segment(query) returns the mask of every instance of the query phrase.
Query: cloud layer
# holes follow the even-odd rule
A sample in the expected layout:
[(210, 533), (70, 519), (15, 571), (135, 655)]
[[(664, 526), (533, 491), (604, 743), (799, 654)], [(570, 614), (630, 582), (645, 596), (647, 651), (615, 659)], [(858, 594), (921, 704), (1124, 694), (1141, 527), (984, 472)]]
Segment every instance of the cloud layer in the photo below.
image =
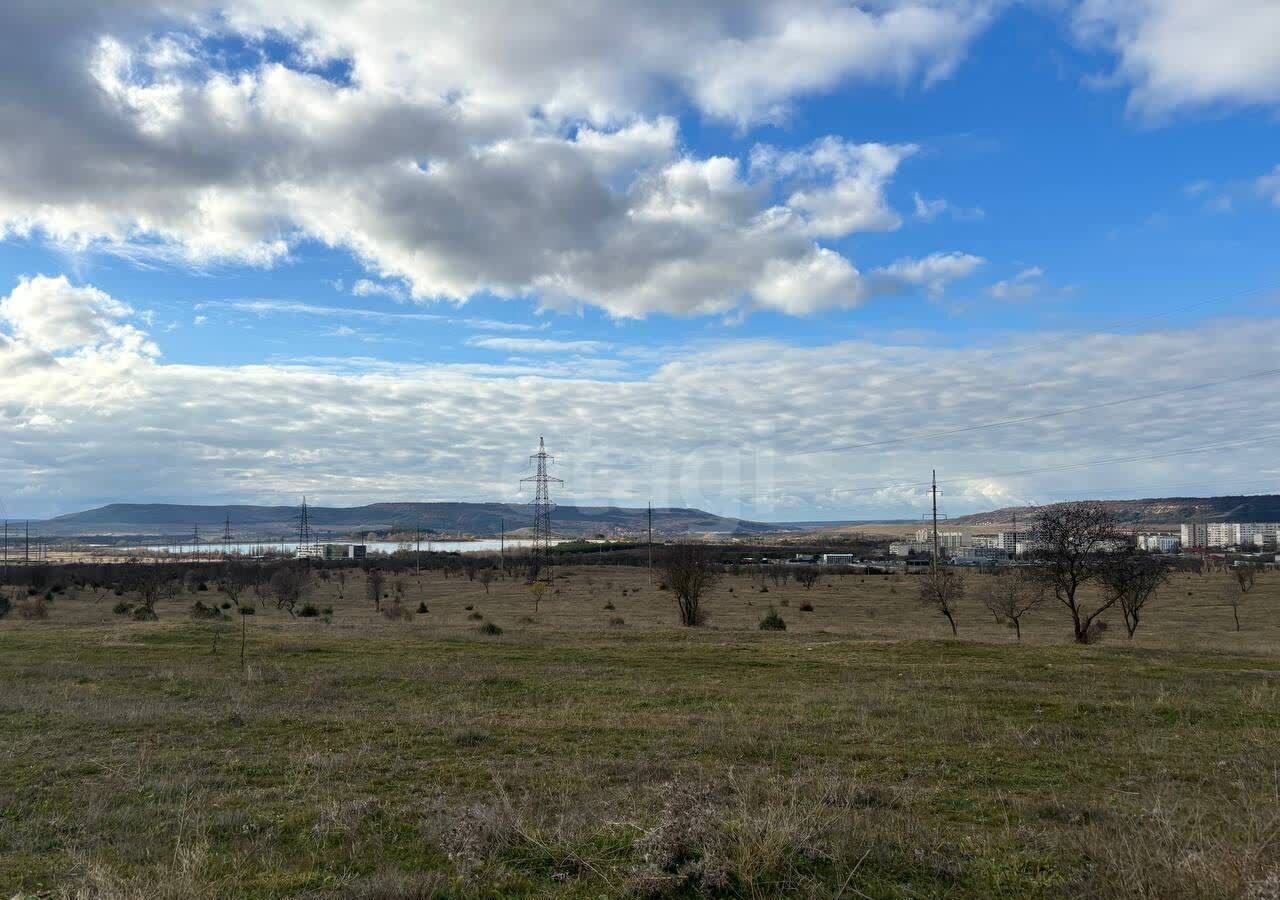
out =
[[(621, 357), (606, 377), (556, 367), (404, 365), (347, 359), (336, 367), (317, 361), (275, 365), (197, 366), (164, 363), (134, 325), (121, 320), (127, 305), (91, 287), (58, 279), (29, 279), (0, 303), (7, 335), (0, 338), (0, 425), (7, 437), (0, 459), (0, 491), (16, 515), (65, 511), (105, 500), (288, 500), (301, 492), (333, 504), (392, 499), (517, 499), (528, 446), (543, 433), (561, 461), (565, 501), (694, 505), (729, 514), (763, 517), (908, 515), (926, 501), (919, 483), (933, 467), (949, 482), (945, 509), (960, 512), (1072, 490), (1094, 495), (1153, 483), (1210, 485), (1250, 470), (1261, 479), (1280, 475), (1274, 454), (1280, 426), (1254, 414), (1273, 397), (1276, 377), (1250, 378), (1215, 391), (1187, 392), (992, 429), (969, 429), (976, 424), (1186, 387), (1274, 366), (1280, 323), (1265, 319), (1244, 330), (1230, 322), (1135, 335), (1032, 335), (991, 350), (847, 341), (809, 348), (761, 340), (676, 348), (655, 372), (636, 375)], [(1220, 442), (1239, 445), (1191, 455), (1075, 470), (1069, 464), (1116, 456), (1160, 454)], [(58, 329), (32, 332), (26, 311), (33, 293), (60, 312)]]
[[(703, 314), (758, 307), (798, 314), (859, 304), (875, 292), (848, 257), (826, 242), (901, 225), (884, 192), (912, 148), (827, 138), (800, 150), (757, 147), (749, 159), (691, 155), (681, 146), (678, 122), (664, 112), (673, 84), (706, 115), (742, 123), (783, 117), (791, 99), (853, 78), (925, 83), (951, 72), (990, 13), (976, 0), (897, 0), (868, 7), (761, 0), (745, 4), (559, 4), (532, 17), (523, 4), (329, 3), (241, 0), (219, 5), (191, 4), (181, 17), (160, 2), (81, 4), (64, 1), (8, 4), (0, 14), (0, 233), (43, 234), (61, 243), (196, 265), (225, 262), (271, 267), (308, 238), (350, 252), (382, 280), (357, 281), (356, 294), (404, 297), (462, 300), (480, 293), (535, 297), (549, 306), (596, 305), (619, 317)], [(290, 49), (273, 55), (267, 38)]]

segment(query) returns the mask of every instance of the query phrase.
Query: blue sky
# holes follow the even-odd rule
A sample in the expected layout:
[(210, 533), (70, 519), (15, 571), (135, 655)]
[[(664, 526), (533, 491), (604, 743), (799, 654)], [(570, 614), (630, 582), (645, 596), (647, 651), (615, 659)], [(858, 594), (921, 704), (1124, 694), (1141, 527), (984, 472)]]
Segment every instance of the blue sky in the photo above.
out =
[[(952, 510), (1186, 485), (1189, 494), (1280, 480), (1267, 419), (1279, 380), (1268, 374), (1206, 393), (1180, 393), (1206, 381), (1267, 368), (1276, 357), (1280, 170), (1280, 10), (1259, 0), (1222, 9), (1200, 0), (1018, 4), (936, 0), (748, 4), (736, 10), (553, 5), (534, 21), (483, 15), (425, 33), (394, 4), (257, 3), (200, 4), (178, 20), (157, 4), (56, 5), (51, 15), (19, 3), (0, 15), (6, 107), (0, 157), (13, 173), (0, 204), (0, 345), (8, 369), (1, 421), (11, 438), (0, 489), (8, 515), (46, 515), (110, 500), (278, 501), (304, 491), (332, 504), (384, 499), (518, 499), (522, 460), (540, 432), (565, 449), (566, 501), (696, 505), (731, 514), (780, 520), (915, 515), (925, 499), (914, 480), (933, 466), (957, 473)], [(1169, 397), (1086, 414), (938, 439), (934, 432), (1163, 391)], [(1139, 456), (1153, 447), (1194, 453), (1052, 472), (1060, 462)], [(893, 440), (891, 447), (814, 457), (813, 449)], [(191, 416), (225, 427), (185, 435)], [(328, 407), (329, 393), (361, 399)]]

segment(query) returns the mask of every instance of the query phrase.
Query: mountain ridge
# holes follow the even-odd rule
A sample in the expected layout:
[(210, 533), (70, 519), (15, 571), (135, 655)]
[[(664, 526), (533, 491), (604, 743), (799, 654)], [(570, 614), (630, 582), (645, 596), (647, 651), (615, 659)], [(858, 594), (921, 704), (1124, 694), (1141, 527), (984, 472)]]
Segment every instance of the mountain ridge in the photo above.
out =
[[(1185, 522), (1225, 522), (1280, 521), (1280, 494), (1228, 495), (1209, 497), (1172, 497), (1090, 501), (1103, 505), (1122, 523), (1140, 525), (1166, 525)], [(948, 518), (947, 524), (972, 526), (1001, 525), (1009, 523), (1015, 512), (1020, 520), (1029, 521), (1042, 506), (1003, 507), (992, 511)]]
[[(64, 515), (33, 524), (46, 536), (121, 535), (190, 535), (197, 525), (210, 537), (220, 533), (229, 519), (232, 532), (239, 538), (295, 535), (301, 507), (242, 504), (209, 505), (117, 503)], [(532, 525), (532, 509), (525, 504), (445, 502), (384, 502), (351, 507), (308, 506), (308, 519), (313, 532), (331, 532), (335, 538), (348, 537), (357, 532), (403, 532), (421, 528), (428, 532), (474, 535), (498, 534), (503, 527), (509, 534)], [(552, 521), (555, 534), (566, 536), (637, 534), (647, 529), (648, 510), (611, 506), (566, 506), (555, 507)], [(761, 534), (791, 530), (786, 526), (724, 517), (693, 508), (666, 507), (653, 509), (654, 531), (663, 535), (701, 533)]]

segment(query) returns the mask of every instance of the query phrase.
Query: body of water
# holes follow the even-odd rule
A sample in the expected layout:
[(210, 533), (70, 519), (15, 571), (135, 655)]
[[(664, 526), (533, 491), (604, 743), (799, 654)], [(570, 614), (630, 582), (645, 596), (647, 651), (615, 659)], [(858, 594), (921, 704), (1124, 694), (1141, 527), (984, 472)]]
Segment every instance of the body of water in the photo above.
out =
[[(234, 554), (249, 556), (271, 553), (293, 556), (297, 547), (297, 542), (233, 542), (224, 546), (221, 542), (201, 543), (199, 550), (202, 554), (220, 554), (225, 551)], [(424, 542), (420, 545), (422, 552), (498, 552), (502, 545), (500, 539), (479, 539), (470, 541), (447, 540)], [(399, 550), (414, 551), (418, 545), (411, 543), (379, 541), (365, 542), (367, 552), (391, 554)], [(177, 555), (193, 553), (197, 549), (189, 543), (183, 544), (148, 545), (137, 549), (150, 553), (164, 552)], [(529, 546), (532, 541), (519, 539), (507, 539), (504, 544), (507, 550), (517, 549)], [(335, 541), (322, 543), (346, 544), (350, 542)]]

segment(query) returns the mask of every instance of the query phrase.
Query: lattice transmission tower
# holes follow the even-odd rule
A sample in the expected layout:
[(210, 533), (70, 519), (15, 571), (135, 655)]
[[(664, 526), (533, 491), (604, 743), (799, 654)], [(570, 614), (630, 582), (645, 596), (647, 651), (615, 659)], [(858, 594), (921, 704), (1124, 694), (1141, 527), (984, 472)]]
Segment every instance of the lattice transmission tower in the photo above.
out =
[(554, 484), (563, 485), (563, 479), (552, 476), (548, 473), (548, 466), (555, 458), (546, 452), (544, 440), (540, 436), (538, 452), (529, 458), (535, 469), (535, 474), (521, 480), (521, 483), (533, 483), (535, 487), (535, 496), (533, 502), (533, 524), (534, 532), (530, 564), (530, 581), (538, 580), (549, 559), (551, 543), (551, 514), (554, 507), (549, 495), (549, 485)]

